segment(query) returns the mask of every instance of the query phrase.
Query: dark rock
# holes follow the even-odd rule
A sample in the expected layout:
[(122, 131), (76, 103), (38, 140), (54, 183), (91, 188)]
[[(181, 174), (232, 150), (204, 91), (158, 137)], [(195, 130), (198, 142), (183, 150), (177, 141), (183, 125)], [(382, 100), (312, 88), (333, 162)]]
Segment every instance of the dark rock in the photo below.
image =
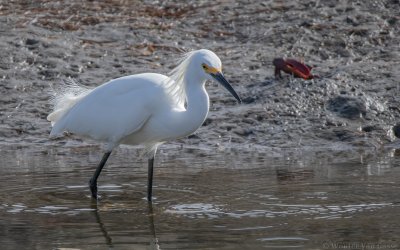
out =
[(390, 18), (386, 21), (391, 25), (395, 25), (398, 21), (398, 19), (393, 17)]
[(342, 96), (338, 96), (328, 100), (326, 107), (327, 109), (328, 110), (335, 113), (339, 116), (349, 119), (356, 119), (366, 115), (366, 106), (365, 102), (359, 99), (353, 98), (355, 97)]
[(394, 126), (393, 126), (392, 130), (393, 128), (394, 135), (398, 138), (400, 138), (400, 123), (399, 123)]
[(26, 49), (27, 47), (30, 50), (34, 50), (38, 48), (39, 46), (39, 40), (33, 39), (28, 38), (25, 42)]
[(242, 119), (243, 122), (249, 124), (255, 124), (258, 122), (254, 119), (250, 118), (246, 118)]
[(375, 125), (367, 125), (362, 127), (362, 131), (369, 133), (369, 132), (378, 131), (384, 131), (383, 127), (381, 125), (377, 124)]
[(255, 115), (255, 119), (260, 122), (260, 121), (264, 121), (262, 120), (266, 119), (266, 117), (261, 115)]
[(52, 70), (46, 69), (44, 70), (40, 70), (38, 73), (47, 79), (51, 79), (56, 77), (58, 73), (59, 72)]
[(198, 135), (194, 134), (190, 135), (189, 134), (188, 139), (200, 139), (200, 137)]
[(231, 131), (238, 135), (243, 136), (247, 136), (253, 133), (253, 130), (251, 129), (238, 128), (234, 129)]
[(29, 38), (25, 41), (25, 45), (26, 45), (30, 46), (35, 45), (39, 43), (39, 40), (34, 39), (30, 38)]
[(318, 52), (318, 53), (322, 60), (326, 60), (329, 59), (329, 55), (326, 51), (322, 50), (321, 50), (319, 51)]
[(300, 24), (300, 28), (301, 27), (311, 28), (313, 25), (312, 21), (304, 21)]
[(242, 102), (246, 104), (254, 103), (257, 99), (258, 98), (254, 97), (249, 96), (251, 97), (246, 97), (242, 99)]
[(369, 125), (362, 127), (362, 131), (366, 132), (370, 132), (374, 130), (374, 127), (370, 125)]
[(212, 119), (210, 118), (205, 118), (207, 119), (203, 122), (202, 126), (206, 126), (212, 123)]
[(333, 132), (337, 137), (339, 140), (344, 141), (351, 140), (355, 135), (356, 134), (352, 131), (347, 129), (334, 129)]
[(274, 82), (274, 80), (269, 79), (271, 78), (266, 78), (265, 81), (261, 82), (261, 86), (269, 86), (273, 84)]
[(341, 121), (335, 120), (334, 120), (327, 118), (324, 124), (326, 126), (330, 126), (337, 127), (346, 126), (347, 124)]
[(348, 17), (345, 19), (346, 22), (354, 26), (358, 26), (360, 23), (356, 20), (354, 19), (356, 18)]
[(249, 70), (256, 70), (260, 68), (260, 66), (258, 65), (250, 65), (249, 68)]
[(350, 57), (351, 55), (351, 54), (348, 50), (344, 48), (338, 47), (336, 51), (336, 53), (342, 57)]
[(219, 125), (220, 128), (226, 130), (226, 131), (230, 131), (238, 126), (236, 124), (228, 123), (223, 123)]

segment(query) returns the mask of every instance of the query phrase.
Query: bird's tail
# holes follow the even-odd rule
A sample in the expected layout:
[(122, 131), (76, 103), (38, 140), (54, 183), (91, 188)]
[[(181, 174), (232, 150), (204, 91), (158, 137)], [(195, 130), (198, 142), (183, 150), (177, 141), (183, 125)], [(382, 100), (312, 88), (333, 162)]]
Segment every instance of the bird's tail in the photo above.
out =
[(80, 100), (85, 96), (92, 91), (92, 89), (84, 86), (72, 79), (68, 79), (57, 85), (51, 84), (51, 102), (53, 106), (53, 112), (47, 116), (47, 120), (50, 121), (52, 126), (60, 119)]

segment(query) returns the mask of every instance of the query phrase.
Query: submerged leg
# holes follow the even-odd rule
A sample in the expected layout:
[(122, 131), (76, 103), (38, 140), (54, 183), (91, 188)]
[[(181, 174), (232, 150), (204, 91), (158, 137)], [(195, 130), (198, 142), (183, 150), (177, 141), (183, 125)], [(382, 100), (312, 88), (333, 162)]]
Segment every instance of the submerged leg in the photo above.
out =
[(95, 199), (97, 199), (97, 180), (105, 164), (111, 153), (111, 150), (110, 152), (106, 152), (103, 156), (101, 161), (97, 167), (95, 172), (89, 182), (89, 186), (91, 191), (92, 197)]
[(153, 176), (154, 158), (154, 154), (152, 157), (148, 159), (148, 182), (147, 195), (147, 199), (150, 203), (152, 200), (152, 192)]

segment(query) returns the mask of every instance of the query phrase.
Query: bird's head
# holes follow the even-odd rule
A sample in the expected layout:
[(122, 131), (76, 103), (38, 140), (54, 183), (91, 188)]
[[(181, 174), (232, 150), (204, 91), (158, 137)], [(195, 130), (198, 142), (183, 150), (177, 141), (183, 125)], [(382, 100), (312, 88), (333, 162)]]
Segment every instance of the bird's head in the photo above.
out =
[(222, 65), (221, 61), (217, 55), (213, 52), (209, 50), (201, 49), (203, 50), (196, 51), (196, 56), (195, 65), (198, 69), (203, 78), (210, 80), (215, 80), (227, 89), (236, 99), (240, 103), (242, 102), (240, 98), (229, 82), (227, 81), (222, 72)]

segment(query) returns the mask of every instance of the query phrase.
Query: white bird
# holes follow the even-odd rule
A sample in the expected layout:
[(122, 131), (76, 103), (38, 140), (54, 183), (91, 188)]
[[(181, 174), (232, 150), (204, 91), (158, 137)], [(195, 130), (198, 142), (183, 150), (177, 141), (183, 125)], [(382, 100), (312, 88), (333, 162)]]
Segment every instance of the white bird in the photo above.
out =
[(209, 109), (209, 97), (205, 89), (205, 81), (214, 79), (220, 83), (241, 103), (241, 99), (223, 75), (221, 61), (216, 54), (208, 50), (203, 49), (187, 53), (177, 67), (171, 71), (169, 76), (153, 73), (144, 73), (117, 78), (95, 88), (91, 89), (73, 84), (59, 91), (54, 91), (54, 110), (46, 117), (52, 123), (51, 137), (59, 136), (66, 132), (94, 139), (106, 143), (106, 151), (89, 183), (92, 197), (97, 199), (97, 180), (103, 168), (113, 149), (120, 144), (135, 145), (141, 144), (145, 146), (149, 156), (148, 163), (148, 181), (147, 198), (150, 202), (152, 198), (153, 166), (155, 154), (159, 145), (167, 141), (187, 136), (196, 131), (206, 119)]

